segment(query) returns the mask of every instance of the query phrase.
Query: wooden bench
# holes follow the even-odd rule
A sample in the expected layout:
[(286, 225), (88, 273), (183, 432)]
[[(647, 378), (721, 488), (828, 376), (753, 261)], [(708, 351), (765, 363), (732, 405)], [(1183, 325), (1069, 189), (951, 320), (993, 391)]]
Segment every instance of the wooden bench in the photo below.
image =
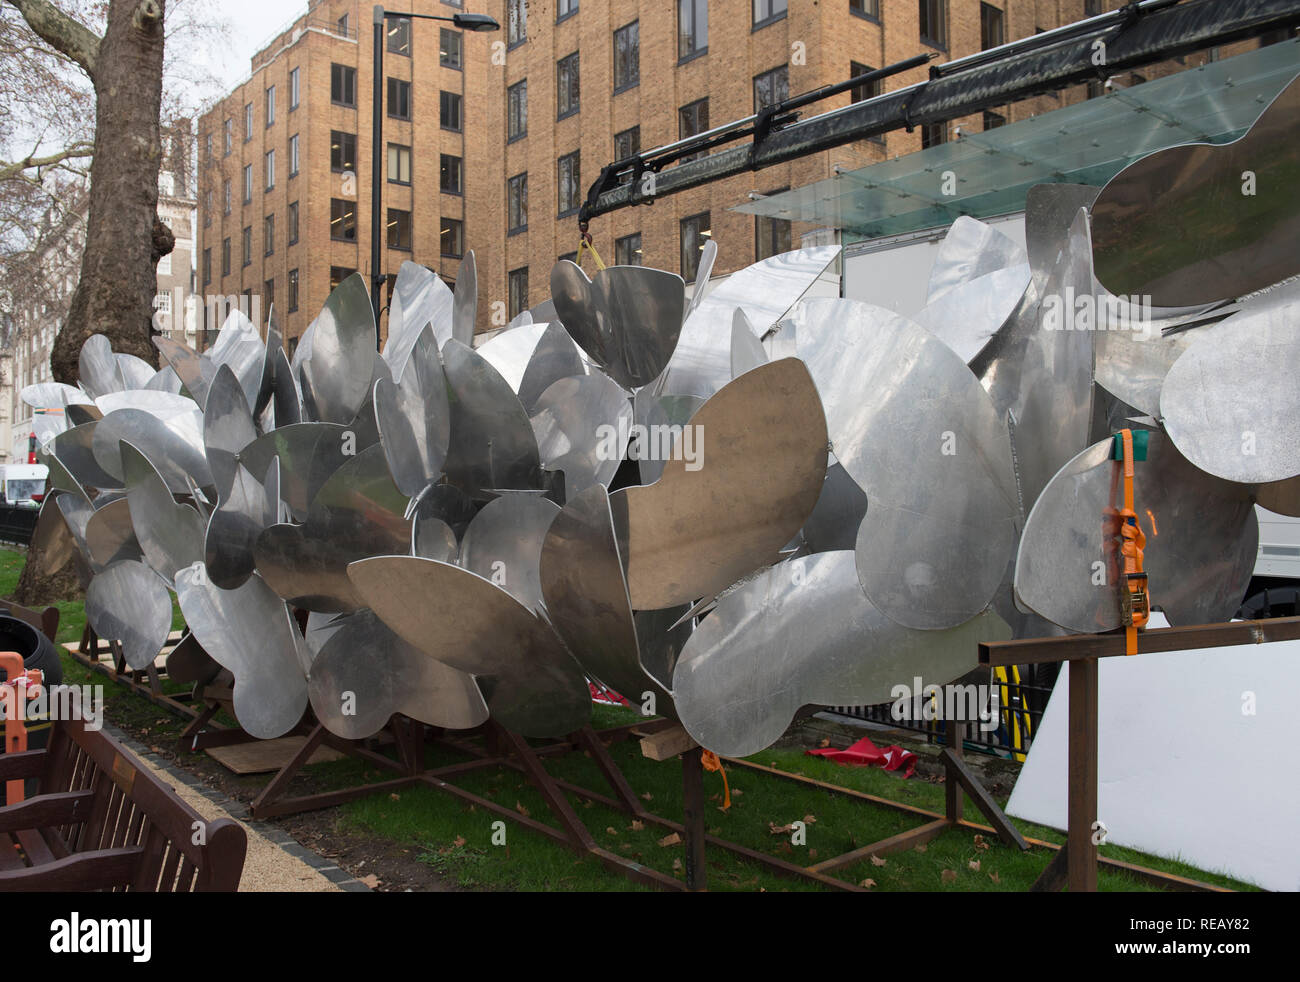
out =
[(0, 787), (7, 780), (39, 778), (37, 795), (21, 803), (0, 807), (0, 891), (92, 891), (181, 892), (236, 891), (242, 874), (247, 844), (245, 828), (229, 818), (208, 822), (107, 733), (87, 728), (83, 720), (58, 720), (46, 749), (0, 755)]

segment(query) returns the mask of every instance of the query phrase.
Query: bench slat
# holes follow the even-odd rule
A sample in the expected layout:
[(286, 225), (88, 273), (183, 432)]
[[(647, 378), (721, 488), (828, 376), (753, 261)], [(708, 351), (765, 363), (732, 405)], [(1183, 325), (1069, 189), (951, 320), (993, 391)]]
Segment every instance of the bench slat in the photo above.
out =
[(0, 871), (0, 890), (18, 890), (26, 892), (57, 892), (103, 890), (129, 883), (142, 853), (140, 846), (121, 849), (101, 850), (77, 854), (31, 869)]
[(14, 841), (8, 834), (0, 833), (0, 872), (24, 868), (24, 864), (15, 847)]
[(11, 805), (0, 807), (0, 832), (12, 832), (49, 826), (84, 822), (90, 814), (93, 802), (93, 791), (75, 791), (42, 795)]

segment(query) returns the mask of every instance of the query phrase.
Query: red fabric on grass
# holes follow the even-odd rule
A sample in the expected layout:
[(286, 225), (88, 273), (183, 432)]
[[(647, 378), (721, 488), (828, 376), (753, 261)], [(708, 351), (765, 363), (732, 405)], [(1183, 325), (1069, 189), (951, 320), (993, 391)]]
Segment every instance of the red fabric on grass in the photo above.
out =
[(863, 738), (844, 750), (838, 750), (831, 748), (805, 751), (807, 755), (824, 757), (842, 765), (863, 766), (879, 766), (891, 771), (904, 770), (903, 778), (911, 778), (915, 770), (917, 759), (916, 755), (895, 745), (882, 749), (875, 746), (867, 736)]

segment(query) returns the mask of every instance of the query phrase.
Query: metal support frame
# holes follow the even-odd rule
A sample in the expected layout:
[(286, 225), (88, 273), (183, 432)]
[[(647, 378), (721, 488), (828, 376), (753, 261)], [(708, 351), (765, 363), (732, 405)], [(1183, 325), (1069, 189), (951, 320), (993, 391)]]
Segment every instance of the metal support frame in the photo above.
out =
[[(64, 646), (63, 650), (85, 667), (127, 687), (133, 692), (160, 706), (192, 720), (201, 715), (192, 695), (172, 696), (163, 693), (161, 685), (162, 675), (154, 664), (143, 670), (132, 669), (126, 664), (124, 653), (119, 642), (102, 640), (88, 623), (77, 647)], [(167, 642), (172, 643), (180, 638), (169, 637)], [(110, 657), (107, 663), (102, 657), (103, 653)]]

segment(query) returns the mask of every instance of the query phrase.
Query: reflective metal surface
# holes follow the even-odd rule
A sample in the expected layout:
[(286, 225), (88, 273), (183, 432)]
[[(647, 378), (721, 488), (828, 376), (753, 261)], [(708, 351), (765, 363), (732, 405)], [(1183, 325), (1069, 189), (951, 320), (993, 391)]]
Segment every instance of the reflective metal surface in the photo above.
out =
[(79, 355), (79, 377), (81, 385), (93, 399), (112, 392), (121, 391), (124, 387), (119, 368), (108, 338), (101, 334), (94, 334), (85, 339)]
[(764, 572), (721, 599), (716, 609), (702, 621), (680, 655), (672, 681), (678, 717), (700, 745), (721, 754), (745, 757), (769, 746), (782, 735), (804, 705), (868, 705), (892, 700), (896, 685), (944, 684), (976, 667), (979, 641), (1006, 639), (1010, 634), (996, 616), (986, 613), (955, 628), (942, 631), (913, 631), (882, 615), (871, 605), (855, 582), (853, 552), (836, 551), (790, 560)]
[(531, 416), (536, 412), (537, 402), (552, 384), (561, 379), (586, 375), (586, 366), (575, 343), (560, 323), (552, 323), (546, 327), (530, 358), (517, 390), (524, 409)]
[(204, 433), (205, 453), (219, 499), (224, 501), (231, 489), (238, 466), (238, 454), (258, 437), (250, 409), (238, 380), (229, 366), (223, 365), (213, 378), (204, 415)]
[(250, 406), (256, 404), (261, 385), (262, 367), (265, 357), (265, 348), (258, 329), (238, 307), (232, 309), (221, 329), (212, 348), (201, 356), (205, 363), (203, 370), (204, 377), (210, 381), (222, 365), (228, 366), (235, 374)]
[(209, 518), (204, 543), (204, 556), (208, 575), (218, 588), (232, 590), (240, 587), (255, 570), (254, 547), (263, 530), (280, 521), (279, 479), (279, 460), (273, 457), (261, 482), (240, 464), (227, 494)]
[(86, 619), (100, 637), (121, 642), (126, 663), (131, 669), (142, 670), (150, 666), (163, 647), (171, 630), (172, 610), (170, 595), (165, 585), (151, 569), (141, 563), (127, 560), (118, 562), (97, 573), (87, 588), (85, 606)]
[(770, 360), (760, 340), (755, 334), (743, 309), (737, 307), (733, 315), (731, 349), (731, 372), (732, 378), (738, 377), (745, 372), (764, 364)]
[(98, 509), (88, 518), (84, 534), (92, 570), (98, 572), (113, 563), (123, 560), (141, 561), (142, 551), (132, 526), (128, 504), (125, 499), (117, 499)]
[(141, 358), (133, 355), (122, 353), (116, 353), (115, 357), (120, 377), (126, 390), (145, 390), (156, 374), (156, 370)]
[(680, 276), (660, 270), (631, 266), (614, 266), (601, 270), (592, 281), (576, 264), (563, 259), (551, 269), (551, 293), (563, 326), (583, 350), (619, 384), (631, 390), (655, 380), (669, 363), (681, 334), (685, 305), (684, 283)]
[(467, 251), (461, 263), (457, 274), (453, 299), (452, 336), (466, 346), (472, 346), (477, 315), (478, 291), (475, 255), (472, 249)]
[(53, 409), (76, 405), (93, 405), (93, 399), (78, 388), (58, 382), (45, 382), (25, 386), (20, 393), (20, 398), (28, 406), (38, 409)]
[(593, 484), (610, 485), (623, 459), (626, 439), (632, 428), (633, 408), (626, 392), (606, 375), (599, 374), (563, 378), (551, 385), (537, 401), (531, 422), (543, 468), (564, 473), (566, 496), (570, 498)]
[(801, 530), (808, 552), (815, 553), (855, 549), (859, 528), (868, 508), (867, 496), (838, 462), (830, 466), (817, 503)]
[(111, 489), (123, 487), (121, 476), (115, 477), (105, 472), (94, 455), (93, 442), (98, 421), (91, 421), (71, 428), (56, 436), (50, 444), (50, 449), (82, 486), (100, 489)]
[(1018, 506), (1007, 430), (978, 381), (953, 351), (924, 329), (885, 309), (857, 302), (831, 299), (806, 301), (798, 322), (798, 346), (824, 402), (834, 455), (870, 502), (857, 539), (858, 577), (871, 602), (883, 613), (904, 626), (930, 630), (953, 627), (970, 619), (989, 603), (1012, 555)]
[(709, 282), (718, 252), (717, 242), (711, 238), (704, 244), (697, 269), (692, 294), (683, 317), (689, 318), (690, 314), (701, 304), (709, 290)]
[[(1219, 622), (1231, 618), (1241, 601), (1256, 560), (1258, 528), (1249, 487), (1224, 482), (1202, 472), (1187, 462), (1163, 433), (1151, 433), (1147, 460), (1135, 462), (1134, 497), (1140, 523), (1147, 537), (1144, 566), (1150, 577), (1151, 600), (1175, 626)], [(1018, 553), (1015, 582), (1018, 601), (1070, 631), (1089, 633), (1110, 631), (1120, 626), (1119, 589), (1120, 573), (1118, 509), (1123, 507), (1122, 465), (1111, 460), (1113, 439), (1094, 444), (1067, 464), (1046, 488), (1029, 515)]]
[(927, 306), (934, 304), (937, 299), (954, 288), (967, 284), (994, 272), (1029, 263), (1026, 251), (1002, 232), (985, 223), (966, 215), (961, 215), (953, 222), (939, 247), (932, 269), (927, 289)]
[(129, 443), (122, 443), (121, 451), (131, 519), (147, 563), (170, 585), (178, 570), (203, 560), (206, 521), (193, 507), (176, 502), (166, 484), (147, 458)]
[(472, 676), (445, 665), (397, 636), (369, 609), (341, 618), (311, 666), (309, 691), (312, 707), (321, 723), (333, 733), (346, 739), (362, 739), (376, 734), (396, 712), (434, 726), (465, 730), (481, 725), (488, 719), (488, 708)]
[(374, 314), (363, 277), (355, 272), (336, 287), (327, 299), (324, 307), (314, 322), (311, 353), (301, 366), (303, 403), (311, 419), (326, 423), (351, 424), (364, 404), (371, 390), (375, 336)]
[(201, 686), (213, 681), (221, 673), (221, 668), (202, 647), (191, 633), (187, 633), (168, 655), (166, 661), (167, 674), (170, 681)]
[(637, 610), (670, 607), (715, 593), (759, 567), (771, 563), (812, 512), (824, 481), (827, 463), (827, 434), (820, 402), (808, 370), (797, 359), (783, 359), (745, 373), (707, 402), (673, 443), (661, 477), (654, 485), (623, 489), (611, 495), (611, 504), (623, 551), (632, 606)]
[(57, 503), (57, 498), (65, 496), (57, 492), (50, 492), (42, 502), (33, 534), (29, 551), (29, 561), (34, 561), (40, 557), (42, 575), (48, 576), (58, 572), (78, 551), (77, 545)]
[[(460, 490), (450, 485), (440, 484), (428, 489), (410, 509), (413, 519), (413, 554), (433, 558), (439, 558), (434, 554), (440, 547), (437, 543), (444, 538), (439, 525), (446, 525), (453, 532), (453, 543), (462, 538), (477, 510), (473, 502)], [(429, 527), (435, 541), (425, 543), (424, 534), (426, 523), (433, 523)]]
[(260, 437), (239, 453), (239, 461), (252, 475), (265, 474), (273, 458), (278, 457), (280, 462), (280, 496), (297, 521), (305, 521), (310, 503), (330, 476), (348, 459), (363, 448), (357, 445), (354, 432), (343, 426), (327, 423), (300, 423), (277, 429)]
[(937, 297), (932, 296), (927, 306), (917, 313), (914, 321), (941, 339), (968, 364), (986, 345), (1017, 309), (1032, 276), (1028, 263), (1020, 263), (952, 286)]
[(221, 590), (211, 583), (202, 564), (197, 564), (178, 573), (176, 585), (181, 610), (195, 638), (217, 663), (234, 675), (233, 707), (240, 726), (258, 739), (273, 739), (285, 734), (299, 722), (308, 702), (305, 673), (311, 657), (286, 605), (255, 574), (235, 590)]
[(388, 337), (382, 354), (391, 368), (394, 381), (400, 382), (408, 359), (417, 339), (426, 326), (432, 323), (439, 349), (452, 334), (454, 299), (452, 292), (431, 270), (412, 262), (403, 262), (398, 274), (390, 307), (388, 325)]
[[(1294, 246), (1300, 234), (1300, 202), (1289, 177), (1300, 163), (1300, 81), (1297, 77), (1266, 108), (1245, 135), (1226, 145), (1195, 143), (1160, 150), (1126, 167), (1105, 186), (1093, 207), (1095, 259), (1098, 279), (1113, 295), (1150, 294), (1155, 306), (1195, 305), (1246, 294), (1300, 273), (1300, 254)], [(1254, 179), (1251, 194), (1245, 191), (1249, 173)]]
[(1258, 489), (1256, 501), (1260, 506), (1278, 514), (1300, 518), (1300, 478), (1294, 478), (1285, 481), (1275, 482), (1263, 485)]
[(450, 408), (447, 395), (447, 386), (439, 356), (436, 338), (431, 327), (425, 327), (412, 349), (400, 385), (383, 379), (376, 383), (373, 395), (378, 428), (391, 473), (398, 488), (409, 497), (414, 497), (441, 476), (450, 438)]
[(353, 563), (348, 570), (356, 589), (370, 608), (402, 638), (447, 665), (476, 676), (493, 718), (511, 731), (530, 737), (560, 736), (581, 728), (591, 718), (590, 692), (582, 672), (551, 627), (495, 585), (460, 567), (419, 558), (390, 556), (370, 558)]
[[(123, 472), (119, 444), (124, 441), (132, 444), (150, 459), (174, 493), (187, 493), (188, 477), (201, 487), (210, 487), (213, 481), (203, 444), (203, 417), (198, 410), (178, 412), (164, 418), (151, 412), (136, 408), (121, 408), (108, 413), (97, 424), (92, 439), (92, 448), (96, 460), (104, 471), (122, 484)], [(164, 393), (150, 393), (158, 397)]]
[(540, 488), (541, 468), (537, 445), (527, 416), (517, 397), (499, 373), (476, 352), (453, 339), (443, 346), (443, 358), (451, 411), (451, 439), (444, 465), (448, 481), (471, 497), (485, 498), (487, 488)]
[(539, 615), (543, 614), (545, 607), (538, 569), (543, 543), (552, 522), (561, 509), (554, 502), (535, 494), (504, 494), (483, 507), (468, 526), (459, 552), (459, 565), (502, 588), (523, 605)]
[(474, 350), (495, 368), (517, 394), (520, 389), (524, 375), (539, 342), (551, 322), (536, 322), (501, 332)]
[(412, 524), (412, 539), (410, 555), (454, 564), (458, 562), (459, 546), (455, 533), (447, 523), (434, 516), (417, 516)]
[(202, 407), (206, 405), (208, 385), (203, 372), (204, 363), (198, 353), (187, 345), (162, 335), (153, 335), (151, 341), (176, 373), (188, 394)]

